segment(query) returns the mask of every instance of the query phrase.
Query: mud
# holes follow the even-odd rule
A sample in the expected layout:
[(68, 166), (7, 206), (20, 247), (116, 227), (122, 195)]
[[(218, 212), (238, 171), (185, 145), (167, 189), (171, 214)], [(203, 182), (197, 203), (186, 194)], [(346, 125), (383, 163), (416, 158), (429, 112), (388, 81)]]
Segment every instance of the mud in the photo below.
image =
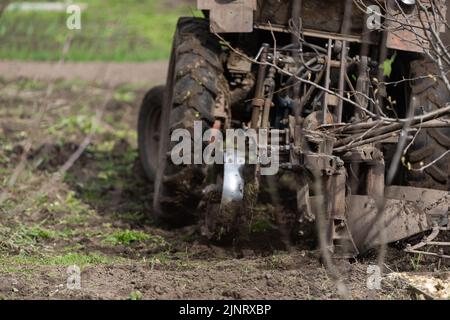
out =
[[(66, 268), (40, 266), (33, 269), (21, 269), (28, 275), (16, 274), (1, 280), (0, 292), (4, 294), (14, 289), (8, 296), (12, 298), (39, 299), (126, 299), (132, 292), (139, 291), (144, 299), (336, 299), (340, 298), (335, 285), (315, 258), (308, 257), (301, 253), (288, 255), (284, 254), (265, 258), (257, 257), (243, 259), (205, 260), (194, 260), (184, 264), (175, 262), (165, 265), (157, 261), (152, 261), (146, 264), (138, 264), (89, 267), (82, 271), (81, 290), (67, 290), (66, 285), (67, 274)], [(344, 276), (353, 299), (406, 299), (412, 296), (406, 289), (395, 289), (388, 283), (384, 283), (382, 291), (366, 290), (366, 269), (364, 265), (346, 265), (347, 270)], [(30, 282), (30, 274), (34, 279)]]

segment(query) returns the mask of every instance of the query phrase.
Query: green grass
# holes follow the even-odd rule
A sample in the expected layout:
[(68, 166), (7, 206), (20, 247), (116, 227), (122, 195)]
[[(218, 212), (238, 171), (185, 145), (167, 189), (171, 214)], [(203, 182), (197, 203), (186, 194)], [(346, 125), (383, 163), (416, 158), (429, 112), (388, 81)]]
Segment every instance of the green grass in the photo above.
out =
[(119, 231), (115, 232), (108, 236), (104, 239), (104, 243), (110, 244), (115, 246), (116, 245), (129, 245), (134, 242), (141, 242), (150, 239), (150, 235), (140, 231), (126, 230), (122, 230), (124, 231)]
[(0, 226), (0, 255), (3, 251), (7, 252), (11, 249), (24, 253), (37, 253), (42, 247), (41, 243), (43, 242), (61, 239), (69, 239), (74, 235), (74, 231), (68, 228), (58, 231), (46, 228), (39, 224), (29, 226), (22, 224), (12, 228), (4, 227)]
[(128, 300), (136, 301), (138, 300), (142, 300), (143, 295), (142, 294), (140, 291), (134, 291), (129, 295)]
[(67, 266), (76, 265), (82, 268), (83, 267), (94, 265), (110, 265), (117, 263), (125, 262), (125, 259), (118, 257), (109, 257), (95, 253), (88, 254), (70, 253), (65, 254), (45, 257), (47, 256), (42, 257), (23, 255), (0, 257), (0, 269), (22, 266), (41, 266), (45, 265), (50, 266)]
[(415, 272), (419, 271), (421, 265), (422, 255), (420, 254), (418, 254), (411, 258), (410, 257), (411, 266), (413, 271)]
[(22, 226), (21, 230), (24, 236), (35, 240), (44, 239), (54, 239), (58, 237), (58, 233), (52, 230), (46, 229), (40, 226), (36, 225), (35, 226), (29, 227)]
[(181, 5), (174, 7), (169, 7), (164, 0), (149, 0), (145, 1), (137, 0), (83, 0), (88, 6), (81, 16), (82, 26), (81, 30), (72, 31), (67, 29), (66, 24), (67, 14), (51, 12), (29, 12), (7, 11), (0, 19), (0, 59), (39, 60), (54, 61), (60, 58), (62, 49), (69, 36), (73, 37), (72, 43), (66, 59), (70, 61), (144, 61), (166, 59), (169, 55), (175, 26), (179, 16), (186, 16), (199, 15), (186, 5)]

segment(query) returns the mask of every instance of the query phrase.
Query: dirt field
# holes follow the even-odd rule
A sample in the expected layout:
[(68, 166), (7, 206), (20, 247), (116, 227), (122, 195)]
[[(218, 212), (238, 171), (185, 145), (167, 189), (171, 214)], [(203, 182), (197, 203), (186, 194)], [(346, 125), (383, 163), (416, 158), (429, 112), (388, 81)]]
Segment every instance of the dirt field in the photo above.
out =
[(70, 81), (76, 79), (92, 83), (97, 83), (109, 86), (117, 86), (121, 84), (136, 84), (140, 85), (151, 84), (164, 84), (167, 72), (167, 62), (163, 61), (144, 63), (119, 63), (97, 62), (85, 62), (81, 63), (71, 62), (60, 65), (55, 62), (46, 62), (0, 61), (0, 74), (3, 79), (13, 81), (19, 77), (44, 81), (52, 81), (57, 79)]
[[(194, 227), (170, 231), (151, 220), (151, 186), (143, 177), (137, 157), (135, 129), (139, 104), (147, 88), (164, 80), (150, 77), (147, 85), (119, 85), (120, 81), (109, 83), (90, 82), (66, 78), (53, 82), (45, 77), (38, 81), (28, 78), (15, 79), (4, 65), (0, 65), (3, 79), (0, 83), (0, 299), (264, 299), (338, 299), (346, 296), (353, 299), (414, 299), (422, 297), (402, 283), (384, 278), (381, 290), (368, 290), (367, 285), (367, 267), (376, 263), (376, 253), (372, 252), (354, 262), (339, 262), (339, 268), (345, 288), (337, 289), (336, 283), (320, 263), (316, 251), (295, 249), (290, 253), (276, 250), (270, 239), (262, 241), (260, 250), (254, 248), (237, 252), (232, 248), (213, 247), (199, 237)], [(411, 256), (393, 246), (389, 248), (384, 271), (422, 271), (447, 270), (437, 261)], [(68, 267), (74, 265), (81, 267), (81, 289), (67, 289)], [(78, 74), (88, 74), (93, 67), (77, 65)], [(81, 150), (81, 156), (73, 163), (74, 155)], [(133, 72), (140, 73), (139, 64)], [(91, 142), (84, 151), (85, 142)], [(32, 69), (27, 76), (34, 76)]]

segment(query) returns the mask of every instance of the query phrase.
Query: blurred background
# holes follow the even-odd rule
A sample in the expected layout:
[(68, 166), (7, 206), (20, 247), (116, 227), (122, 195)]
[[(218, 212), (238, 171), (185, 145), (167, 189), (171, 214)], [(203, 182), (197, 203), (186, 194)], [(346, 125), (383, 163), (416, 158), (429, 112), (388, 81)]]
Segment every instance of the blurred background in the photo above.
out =
[(70, 36), (71, 45), (66, 57), (65, 61), (150, 61), (166, 59), (170, 52), (171, 40), (177, 19), (181, 15), (199, 15), (195, 10), (195, 0), (83, 0), (77, 3), (82, 9), (82, 30), (68, 30), (66, 26), (67, 14), (64, 9), (72, 1), (18, 1), (0, 0), (0, 6), (4, 7), (3, 16), (0, 20), (0, 59), (51, 61), (60, 59), (61, 49)]

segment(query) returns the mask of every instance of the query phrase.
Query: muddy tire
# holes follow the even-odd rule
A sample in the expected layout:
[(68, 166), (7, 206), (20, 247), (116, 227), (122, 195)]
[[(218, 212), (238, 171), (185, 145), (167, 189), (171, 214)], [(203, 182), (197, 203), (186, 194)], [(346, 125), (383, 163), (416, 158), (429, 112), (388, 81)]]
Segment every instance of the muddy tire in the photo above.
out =
[(153, 88), (146, 93), (141, 105), (138, 120), (138, 143), (139, 155), (141, 163), (147, 178), (151, 181), (154, 181), (156, 174), (159, 149), (159, 137), (162, 107), (165, 87), (163, 86), (159, 86)]
[[(192, 161), (194, 157), (193, 152), (194, 122), (198, 121), (202, 123), (203, 132), (213, 126), (215, 119), (215, 110), (217, 106), (228, 106), (230, 97), (228, 83), (224, 76), (222, 60), (222, 48), (216, 36), (210, 33), (209, 20), (194, 18), (181, 18), (178, 22), (171, 62), (174, 63), (174, 70), (171, 93), (172, 107), (169, 124), (171, 133), (178, 129), (186, 129), (191, 133), (192, 141)], [(190, 165), (173, 165), (169, 155), (165, 167), (158, 200), (157, 210), (159, 218), (174, 226), (182, 226), (196, 222), (198, 217), (196, 211), (202, 196), (202, 191), (205, 185), (205, 181), (207, 168), (202, 164)], [(168, 153), (179, 142), (171, 143)]]
[[(434, 79), (426, 76), (433, 74), (437, 74), (434, 63), (424, 60), (417, 60), (412, 62), (411, 67), (411, 78), (415, 79), (412, 84), (412, 98), (417, 99), (414, 103), (415, 107), (415, 115), (420, 115), (444, 107), (450, 100), (450, 94), (444, 83), (438, 78)], [(434, 128), (421, 130), (413, 144), (407, 155), (407, 160), (412, 168), (416, 169), (424, 166), (434, 161), (450, 149), (450, 128)], [(444, 190), (450, 190), (449, 176), (450, 174), (450, 155), (448, 155), (421, 172), (408, 170), (406, 172), (406, 179), (408, 185), (416, 187), (437, 189)], [(424, 76), (427, 78), (417, 79)]]

